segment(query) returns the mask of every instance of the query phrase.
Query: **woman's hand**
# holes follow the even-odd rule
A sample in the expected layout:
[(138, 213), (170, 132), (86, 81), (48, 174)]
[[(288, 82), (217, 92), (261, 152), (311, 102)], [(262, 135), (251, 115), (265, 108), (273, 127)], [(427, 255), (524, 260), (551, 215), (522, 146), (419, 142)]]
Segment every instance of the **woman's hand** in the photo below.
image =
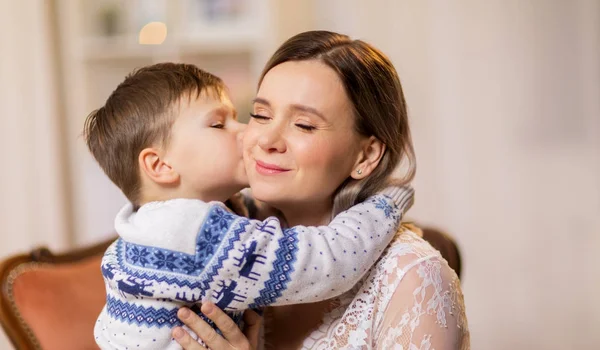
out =
[[(202, 313), (215, 323), (224, 336), (219, 335), (215, 330), (197, 315), (186, 308), (181, 308), (178, 312), (179, 319), (202, 339), (207, 346), (214, 350), (227, 350), (232, 349), (253, 350), (257, 348), (260, 328), (262, 323), (262, 317), (252, 310), (245, 311), (244, 316), (245, 328), (243, 333), (230, 317), (212, 303), (204, 303), (201, 308)], [(175, 327), (172, 332), (173, 338), (186, 350), (205, 350), (206, 348), (197, 341), (192, 338), (188, 333), (180, 327)]]

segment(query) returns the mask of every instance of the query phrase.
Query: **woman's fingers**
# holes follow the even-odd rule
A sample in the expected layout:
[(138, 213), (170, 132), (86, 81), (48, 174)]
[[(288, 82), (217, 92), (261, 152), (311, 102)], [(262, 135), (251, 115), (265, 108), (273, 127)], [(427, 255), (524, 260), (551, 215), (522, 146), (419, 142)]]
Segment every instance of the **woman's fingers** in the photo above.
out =
[[(223, 311), (212, 303), (208, 302), (202, 304), (201, 308), (201, 312), (215, 323), (216, 327), (220, 330), (224, 337), (231, 345), (233, 347), (237, 349), (245, 349), (249, 348), (248, 341), (236, 323)], [(216, 348), (208, 340), (201, 336), (201, 337), (210, 348)]]
[[(231, 349), (231, 346), (207, 323), (197, 315), (186, 308), (181, 308), (178, 312), (178, 318), (196, 334), (210, 348), (216, 350), (227, 349)], [(176, 338), (177, 341), (187, 350), (206, 349), (200, 346), (198, 342), (194, 341), (189, 335), (187, 335), (192, 341), (187, 343), (187, 348)]]
[[(178, 312), (178, 317), (210, 348), (215, 350), (230, 349), (255, 349), (257, 346), (262, 317), (252, 310), (245, 311), (244, 318), (246, 323), (245, 334), (241, 331), (236, 323), (224, 312), (212, 303), (208, 302), (201, 305), (201, 312), (214, 322), (215, 326), (219, 328), (223, 336), (219, 335), (211, 326), (197, 315), (186, 308), (181, 308)], [(178, 326), (173, 331), (173, 336), (180, 345), (186, 350), (194, 350), (205, 349), (186, 332)]]
[(181, 345), (184, 350), (208, 350), (198, 342), (191, 337), (189, 333), (180, 327), (175, 327), (172, 332), (173, 338)]
[(259, 315), (256, 311), (249, 309), (244, 312), (244, 320), (245, 326), (244, 333), (247, 338), (248, 342), (250, 343), (251, 349), (256, 349), (258, 346), (259, 336), (261, 325), (262, 325), (263, 317)]

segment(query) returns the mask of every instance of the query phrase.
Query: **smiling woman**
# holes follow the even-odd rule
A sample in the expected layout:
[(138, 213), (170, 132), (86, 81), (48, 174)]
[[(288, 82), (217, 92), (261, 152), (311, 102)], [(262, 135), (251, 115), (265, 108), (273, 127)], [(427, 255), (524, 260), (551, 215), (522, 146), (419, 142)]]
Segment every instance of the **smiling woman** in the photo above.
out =
[[(390, 186), (377, 195), (337, 216), (328, 226), (283, 228), (279, 220), (271, 217), (261, 221), (239, 217), (226, 210), (223, 203), (248, 185), (239, 139), (245, 126), (235, 120), (235, 113), (221, 79), (190, 64), (160, 63), (136, 70), (125, 77), (102, 106), (93, 111), (86, 120), (84, 134), (85, 142), (102, 169), (130, 200), (115, 217), (115, 229), (119, 237), (105, 252), (101, 264), (106, 290), (106, 302), (94, 327), (95, 340), (102, 349), (135, 347), (161, 349), (181, 349), (170, 336), (172, 326), (178, 325), (176, 314), (180, 307), (195, 308), (198, 303), (211, 302), (240, 321), (241, 310), (307, 301), (319, 302), (342, 294), (352, 288), (394, 237), (404, 212), (412, 203), (412, 188)], [(296, 163), (286, 161), (290, 168), (262, 164), (258, 167), (273, 176), (294, 172)], [(332, 278), (333, 284), (314, 284), (313, 279)], [(369, 238), (361, 236), (360, 230), (372, 232)], [(341, 251), (355, 254), (341, 258)]]
[[(247, 172), (254, 196), (283, 210), (290, 206), (297, 206), (299, 202), (312, 203), (313, 213), (305, 213), (313, 217), (320, 212), (323, 224), (330, 219), (326, 202), (349, 175), (356, 177), (361, 175), (351, 170), (373, 166), (373, 162), (379, 159), (386, 147), (373, 138), (365, 137), (353, 131), (352, 107), (335, 72), (322, 63), (315, 61), (285, 62), (275, 67), (265, 75), (254, 103), (253, 113), (244, 138), (245, 159)], [(268, 171), (277, 168), (285, 171)]]
[[(244, 160), (250, 186), (255, 197), (279, 210), (289, 225), (327, 225), (336, 213), (362, 201), (372, 193), (389, 183), (405, 184), (411, 181), (415, 171), (415, 161), (403, 92), (396, 71), (387, 57), (369, 44), (333, 32), (315, 31), (298, 34), (282, 45), (268, 62), (261, 78), (250, 121), (243, 138)], [(469, 349), (469, 334), (462, 293), (457, 276), (440, 254), (408, 226), (402, 226), (380, 258), (352, 289), (339, 297), (315, 303), (269, 307), (265, 310), (264, 347), (271, 349), (392, 349)], [(181, 319), (213, 349), (247, 348), (258, 337), (250, 331), (247, 340), (238, 330), (227, 326), (232, 322), (215, 308), (203, 304), (202, 310), (223, 330), (223, 337), (219, 336), (194, 314)], [(178, 341), (188, 350), (203, 348), (184, 334)], [(405, 161), (408, 165), (400, 179), (390, 177)], [(332, 278), (313, 279), (310, 284), (330, 285)], [(378, 233), (359, 229), (357, 236), (372, 238)], [(357, 252), (342, 250), (339, 257), (355, 257)], [(172, 335), (182, 335), (177, 328)]]

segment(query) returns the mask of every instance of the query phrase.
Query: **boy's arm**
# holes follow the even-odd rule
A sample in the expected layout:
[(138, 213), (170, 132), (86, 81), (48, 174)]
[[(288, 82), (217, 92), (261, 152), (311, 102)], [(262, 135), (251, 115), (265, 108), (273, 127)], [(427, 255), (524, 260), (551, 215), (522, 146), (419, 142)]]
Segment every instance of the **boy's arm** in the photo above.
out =
[[(412, 205), (413, 191), (410, 187), (392, 187), (341, 213), (328, 226), (312, 227), (297, 226), (289, 229), (282, 229), (280, 221), (273, 217), (261, 221), (242, 218), (234, 219), (232, 214), (227, 230), (208, 261), (203, 262), (203, 273), (199, 276), (207, 288), (205, 295), (223, 309), (242, 309), (254, 307), (312, 302), (328, 299), (339, 295), (352, 288), (375, 262), (394, 236), (403, 214)], [(209, 214), (206, 222), (213, 223), (224, 215), (222, 208), (214, 207)]]

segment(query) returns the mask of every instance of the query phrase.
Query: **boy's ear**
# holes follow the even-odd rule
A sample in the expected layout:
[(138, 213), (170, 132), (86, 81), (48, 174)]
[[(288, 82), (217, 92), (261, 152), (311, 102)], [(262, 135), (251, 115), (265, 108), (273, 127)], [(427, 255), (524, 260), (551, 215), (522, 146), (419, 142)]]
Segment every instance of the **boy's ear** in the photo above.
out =
[(150, 179), (156, 183), (165, 185), (169, 184), (173, 184), (179, 180), (179, 174), (167, 163), (161, 158), (161, 154), (159, 150), (152, 148), (146, 148), (141, 151), (138, 158), (140, 168)]
[(360, 180), (369, 176), (378, 165), (384, 154), (386, 149), (386, 145), (374, 136), (372, 136), (363, 141), (362, 149), (350, 175), (353, 179)]

